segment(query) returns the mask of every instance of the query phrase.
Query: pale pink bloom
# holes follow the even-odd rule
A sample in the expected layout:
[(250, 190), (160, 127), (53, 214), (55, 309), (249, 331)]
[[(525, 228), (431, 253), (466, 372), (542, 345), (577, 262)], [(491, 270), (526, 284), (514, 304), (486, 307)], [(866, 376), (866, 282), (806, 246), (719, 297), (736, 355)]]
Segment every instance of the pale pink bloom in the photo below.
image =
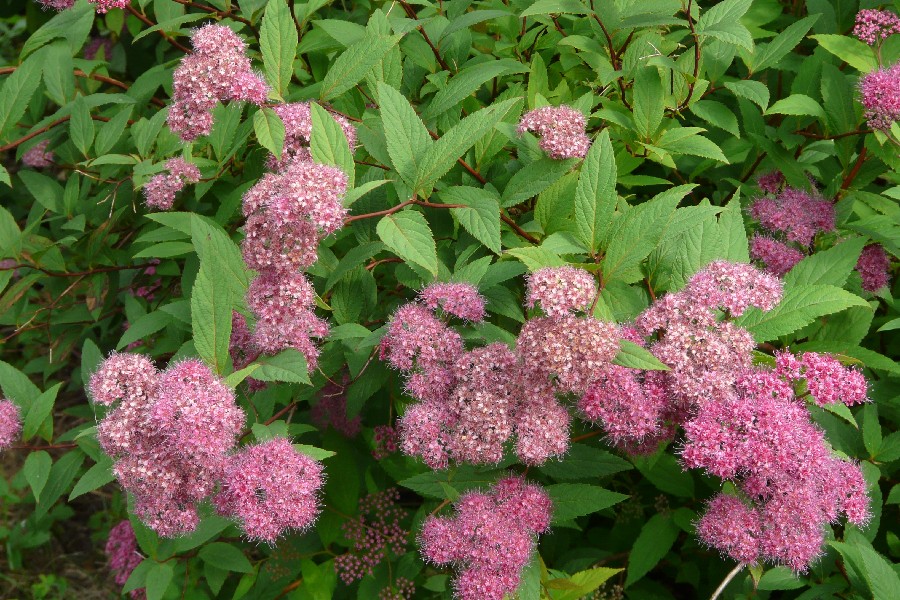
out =
[(425, 305), (432, 310), (441, 309), (446, 313), (471, 322), (480, 322), (484, 320), (485, 314), (485, 302), (475, 286), (467, 283), (433, 283), (422, 290), (420, 296)]
[(0, 450), (10, 447), (20, 434), (22, 427), (22, 423), (20, 411), (18, 406), (10, 400), (6, 399), (0, 399)]
[(527, 465), (540, 465), (550, 458), (563, 455), (569, 448), (569, 437), (571, 418), (567, 409), (556, 398), (551, 382), (544, 376), (523, 372), (520, 377), (518, 394), (521, 398), (513, 420), (516, 435), (515, 452), (518, 458)]
[(900, 118), (900, 62), (891, 66), (873, 71), (863, 76), (860, 83), (861, 102), (864, 108), (864, 115), (869, 126), (875, 129), (889, 131), (893, 123)]
[(527, 281), (527, 288), (526, 307), (532, 308), (538, 303), (546, 316), (561, 316), (578, 311), (588, 311), (597, 294), (597, 285), (593, 276), (586, 271), (568, 266), (560, 267), (546, 267), (538, 270), (531, 274)]
[(860, 274), (862, 281), (862, 288), (867, 291), (872, 292), (876, 292), (888, 286), (890, 282), (890, 260), (883, 248), (880, 244), (869, 244), (862, 251), (855, 268)]
[(736, 561), (751, 564), (757, 562), (761, 554), (760, 539), (762, 526), (760, 516), (756, 509), (748, 506), (737, 497), (719, 493), (709, 503), (705, 513), (696, 525), (697, 535), (703, 543), (718, 550)]
[[(277, 160), (272, 154), (267, 159), (268, 168), (278, 171), (294, 160), (300, 160), (311, 161), (311, 156), (309, 146), (312, 134), (312, 124), (310, 102), (278, 104), (272, 109), (278, 114), (285, 126), (285, 138), (281, 161)], [(347, 139), (351, 154), (356, 146), (356, 131), (352, 124), (342, 115), (331, 112), (332, 116), (340, 126)]]
[(778, 277), (782, 277), (804, 258), (804, 254), (795, 248), (769, 237), (756, 234), (752, 239), (750, 245), (750, 254), (752, 258), (763, 263), (767, 272)]
[(42, 6), (44, 10), (50, 9), (58, 11), (62, 11), (70, 8), (75, 5), (75, 0), (37, 0)]
[(856, 17), (856, 22), (853, 31), (853, 35), (870, 46), (882, 42), (893, 34), (900, 33), (900, 18), (894, 13), (886, 10), (868, 9), (864, 9), (859, 11)]
[(541, 138), (539, 145), (550, 157), (556, 159), (581, 158), (586, 155), (590, 147), (591, 143), (585, 132), (587, 121), (584, 115), (579, 111), (564, 104), (557, 107), (549, 106), (535, 109), (524, 114), (518, 124), (517, 131), (520, 135), (526, 131), (532, 131), (538, 134)]
[(769, 194), (776, 195), (780, 192), (785, 182), (784, 175), (779, 171), (773, 171), (758, 177), (757, 182), (758, 187), (765, 193)]
[(197, 183), (202, 176), (198, 167), (181, 157), (175, 157), (165, 162), (166, 170), (152, 177), (145, 185), (143, 191), (147, 207), (163, 210), (168, 210), (172, 208), (177, 193), (181, 191), (187, 183)]
[(159, 373), (150, 359), (146, 355), (127, 353), (119, 353), (113, 352), (90, 377), (88, 386), (90, 394), (96, 404), (110, 405), (120, 400), (134, 400), (149, 401), (150, 396), (154, 393)]
[(34, 168), (45, 168), (53, 165), (55, 156), (53, 151), (47, 151), (50, 140), (46, 139), (36, 144), (23, 153), (22, 158), (22, 163), (26, 166)]
[(864, 376), (859, 370), (842, 365), (838, 360), (831, 356), (812, 352), (807, 352), (800, 358), (803, 369), (803, 376), (807, 381), (807, 389), (818, 405), (822, 406), (839, 402), (850, 405), (867, 402), (867, 383)]

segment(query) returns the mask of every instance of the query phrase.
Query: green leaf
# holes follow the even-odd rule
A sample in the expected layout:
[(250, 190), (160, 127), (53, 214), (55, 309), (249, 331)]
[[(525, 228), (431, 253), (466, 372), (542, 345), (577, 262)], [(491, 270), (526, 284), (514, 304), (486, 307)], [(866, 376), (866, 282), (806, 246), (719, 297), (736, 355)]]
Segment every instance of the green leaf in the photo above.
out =
[(17, 175), (23, 182), (26, 188), (35, 199), (40, 204), (52, 212), (61, 214), (65, 212), (63, 199), (64, 191), (62, 187), (58, 182), (43, 174), (30, 170), (21, 170)]
[(39, 519), (46, 514), (53, 505), (69, 487), (76, 476), (84, 459), (84, 453), (76, 449), (63, 454), (52, 466), (48, 480), (43, 490), (34, 512), (35, 518)]
[(551, 523), (556, 524), (605, 509), (627, 499), (629, 496), (611, 491), (598, 486), (576, 483), (563, 483), (549, 486), (544, 488), (553, 501), (554, 513)]
[(311, 385), (306, 357), (296, 349), (289, 348), (274, 356), (261, 358), (255, 362), (260, 366), (253, 374), (254, 378), (261, 381), (298, 383)]
[(862, 73), (867, 73), (876, 69), (878, 65), (874, 51), (871, 47), (859, 40), (848, 36), (829, 34), (810, 35), (814, 39), (826, 50)]
[(527, 17), (536, 15), (553, 14), (589, 14), (589, 10), (583, 3), (578, 0), (538, 0), (522, 13), (520, 17)]
[[(108, 121), (101, 126), (96, 138), (94, 145), (97, 156), (105, 155), (116, 143), (120, 139), (131, 116), (131, 108), (124, 108)], [(127, 157), (131, 161), (135, 160), (131, 157)], [(92, 165), (99, 164), (95, 160)]]
[[(398, 35), (387, 37), (376, 36), (368, 32), (365, 37), (353, 44), (330, 65), (322, 83), (320, 94), (321, 100), (329, 100), (352, 88), (364, 78), (400, 40), (402, 36)], [(379, 98), (379, 102), (383, 104), (385, 99)], [(379, 84), (379, 90), (383, 87)]]
[(816, 285), (794, 286), (786, 290), (783, 300), (772, 310), (767, 313), (752, 307), (742, 316), (735, 321), (736, 325), (748, 330), (757, 342), (769, 341), (781, 336), (790, 334), (813, 322), (816, 318), (841, 311), (852, 306), (868, 306), (864, 299), (832, 285)]
[(486, 83), (508, 71), (509, 65), (497, 60), (488, 62), (484, 62), (464, 68), (454, 75), (443, 89), (438, 91), (422, 114), (426, 118), (434, 118), (455, 107)]
[(54, 102), (60, 106), (65, 106), (73, 99), (75, 86), (74, 67), (70, 50), (67, 44), (63, 42), (57, 42), (46, 48), (40, 53), (43, 63), (43, 78), (47, 93)]
[(122, 336), (116, 346), (116, 350), (120, 350), (132, 343), (141, 340), (146, 337), (161, 330), (171, 323), (171, 319), (169, 315), (161, 311), (155, 311), (140, 317), (130, 324), (129, 327)]
[(803, 259), (784, 276), (785, 287), (790, 287), (810, 285), (829, 285), (839, 287), (843, 287), (852, 271), (854, 270), (860, 254), (867, 241), (865, 237), (857, 237), (845, 241), (829, 249), (817, 252)]
[(620, 217), (610, 226), (609, 242), (602, 268), (604, 280), (624, 277), (651, 253), (661, 238), (674, 212), (675, 208), (683, 196), (678, 193), (660, 194), (650, 201), (629, 209), (625, 215)]
[(348, 189), (353, 189), (355, 177), (355, 166), (349, 143), (343, 130), (331, 114), (327, 110), (315, 103), (310, 103), (312, 128), (310, 144), (310, 148), (313, 158), (317, 163), (336, 166), (342, 170), (348, 177)]
[(736, 193), (735, 197), (730, 200), (719, 216), (717, 231), (719, 236), (720, 246), (723, 251), (723, 258), (736, 262), (750, 262), (749, 246), (740, 203)]
[(33, 58), (26, 61), (7, 77), (0, 89), (0, 140), (7, 139), (6, 135), (23, 116), (31, 98), (41, 81), (41, 63)]
[(637, 133), (645, 140), (652, 140), (662, 121), (665, 107), (664, 103), (665, 97), (658, 69), (654, 66), (644, 66), (638, 70), (634, 81), (633, 98), (633, 112)]
[(414, 188), (425, 161), (425, 157), (433, 145), (427, 129), (406, 98), (398, 91), (386, 84), (379, 82), (378, 89), (381, 117), (387, 145), (387, 150), (394, 168), (403, 180)]
[(696, 25), (696, 31), (700, 37), (712, 37), (727, 43), (737, 45), (749, 50), (753, 51), (753, 41), (752, 36), (745, 26), (741, 24), (740, 20), (749, 9), (753, 0), (725, 0), (714, 5), (701, 16)]
[(776, 590), (785, 590), (798, 589), (805, 586), (806, 582), (802, 580), (793, 572), (788, 568), (779, 566), (766, 570), (760, 578), (757, 589), (765, 591)]
[(719, 102), (711, 100), (701, 100), (690, 104), (690, 111), (705, 121), (709, 124), (724, 130), (730, 133), (734, 136), (740, 138), (740, 131), (737, 118), (730, 108)]
[(204, 546), (199, 550), (198, 555), (203, 561), (214, 565), (219, 568), (234, 572), (249, 573), (253, 572), (253, 568), (250, 562), (244, 554), (234, 545), (222, 542), (214, 542)]
[[(230, 287), (233, 299), (244, 297), (248, 284), (248, 276), (246, 267), (239, 248), (229, 237), (221, 226), (209, 219), (187, 212), (189, 228), (186, 232), (190, 234), (193, 244), (201, 263), (205, 262), (215, 266), (215, 270), (210, 272), (218, 285)], [(148, 215), (148, 218), (164, 223), (165, 217), (176, 217), (179, 213), (169, 213), (165, 215)]]
[(648, 370), (659, 370), (666, 371), (671, 369), (660, 361), (646, 349), (628, 340), (620, 340), (620, 349), (612, 363), (622, 366), (635, 369)]
[(202, 359), (220, 375), (224, 375), (229, 363), (229, 345), (232, 327), (232, 311), (234, 300), (230, 287), (221, 285), (221, 272), (218, 265), (201, 261), (201, 266), (193, 286), (190, 299), (192, 328), (195, 348)]
[(756, 104), (765, 112), (770, 98), (770, 93), (766, 85), (758, 81), (748, 80), (742, 80), (733, 82), (725, 82), (725, 87), (731, 91), (736, 96), (747, 99)]
[(297, 32), (287, 4), (284, 0), (269, 0), (266, 5), (265, 11), (259, 33), (260, 50), (262, 54), (266, 79), (269, 84), (280, 96), (284, 95), (291, 78), (294, 59), (298, 42)]
[(608, 129), (604, 129), (593, 143), (582, 165), (575, 193), (575, 209), (577, 233), (591, 254), (595, 254), (605, 240), (617, 200), (616, 185), (617, 171), (614, 150), (610, 141)]
[(506, 253), (518, 259), (532, 272), (544, 267), (553, 266), (553, 267), (566, 265), (566, 262), (556, 253), (546, 248), (538, 246), (532, 247), (525, 247), (507, 250)]
[[(619, 568), (598, 567), (577, 572), (565, 579), (554, 579), (547, 582), (547, 587), (551, 589), (562, 589), (561, 593), (556, 593), (552, 596), (554, 600), (578, 600), (589, 595), (616, 574), (620, 573), (623, 569)], [(564, 588), (556, 581), (565, 584)]]
[(780, 33), (769, 43), (764, 46), (759, 47), (753, 55), (750, 72), (758, 72), (776, 65), (798, 45), (822, 14), (813, 14), (798, 21), (792, 23)]
[(674, 154), (678, 153), (716, 160), (726, 164), (730, 163), (717, 144), (698, 134), (705, 130), (695, 127), (677, 127), (665, 131), (656, 143), (657, 146)]
[(257, 139), (261, 145), (275, 155), (277, 159), (281, 159), (286, 133), (284, 124), (280, 117), (270, 108), (264, 107), (254, 114), (253, 123), (254, 129)]
[(677, 538), (680, 530), (671, 518), (656, 513), (643, 526), (640, 533), (635, 541), (629, 554), (627, 574), (625, 585), (627, 587), (634, 583), (650, 572), (669, 551)]
[(51, 41), (58, 38), (64, 38), (68, 41), (71, 55), (77, 52), (82, 46), (92, 27), (96, 15), (94, 5), (83, 2), (77, 2), (71, 8), (61, 11), (44, 24), (28, 38), (22, 48), (20, 56), (24, 58)]
[(69, 502), (70, 501), (88, 492), (98, 489), (115, 479), (112, 469), (112, 459), (104, 456), (101, 461), (94, 465), (82, 476), (74, 487), (68, 498)]
[(438, 262), (434, 238), (426, 220), (422, 214), (414, 210), (405, 210), (394, 214), (385, 215), (377, 224), (376, 231), (379, 237), (391, 251), (404, 260), (417, 264), (436, 276), (438, 272)]
[(844, 542), (831, 541), (827, 543), (838, 550), (841, 554), (863, 578), (871, 593), (874, 600), (892, 600), (900, 597), (900, 577), (888, 561), (869, 546), (863, 543), (849, 544)]
[(485, 189), (465, 186), (456, 186), (442, 190), (440, 196), (442, 201), (451, 204), (464, 204), (467, 208), (452, 208), (451, 212), (460, 223), (469, 233), (492, 251), (498, 254), (501, 252), (501, 239), (500, 210), (498, 201), (495, 196)]
[(458, 497), (463, 492), (478, 487), (486, 487), (496, 482), (497, 471), (485, 471), (481, 472), (468, 465), (460, 465), (460, 466), (441, 471), (429, 471), (397, 482), (402, 486), (412, 490), (422, 496), (444, 500), (454, 496)]
[(206, 14), (198, 13), (180, 15), (170, 19), (167, 19), (146, 29), (144, 29), (134, 37), (134, 43), (149, 35), (158, 31), (165, 32), (177, 32), (183, 24), (191, 22), (205, 18)]
[(561, 178), (576, 163), (576, 159), (556, 160), (548, 157), (544, 157), (536, 161), (524, 166), (512, 176), (504, 189), (501, 200), (501, 205), (505, 208), (517, 205), (539, 194)]
[(452, 19), (448, 25), (441, 32), (439, 40), (443, 40), (455, 32), (460, 30), (469, 28), (473, 25), (489, 20), (507, 17), (515, 17), (515, 14), (504, 10), (476, 10), (471, 12), (465, 13)]
[(62, 383), (57, 383), (39, 395), (30, 406), (24, 417), (22, 436), (24, 440), (28, 440), (36, 434), (44, 422), (52, 413), (56, 398)]
[(173, 567), (170, 562), (154, 563), (149, 569), (146, 576), (146, 584), (145, 588), (147, 600), (162, 600), (173, 578)]
[(550, 460), (537, 468), (543, 473), (559, 481), (564, 481), (584, 479), (596, 479), (632, 469), (632, 465), (627, 461), (605, 450), (583, 444), (576, 443), (571, 445), (565, 455), (556, 460)]
[(22, 469), (25, 478), (33, 492), (36, 502), (39, 502), (40, 496), (49, 478), (53, 460), (46, 451), (41, 450), (29, 452)]
[(305, 444), (293, 444), (294, 449), (301, 453), (306, 455), (315, 460), (320, 461), (336, 455), (336, 452)]
[(803, 94), (793, 94), (777, 101), (765, 111), (765, 115), (775, 114), (779, 114), (799, 116), (812, 116), (820, 118), (825, 118), (825, 112), (819, 103), (810, 97)]

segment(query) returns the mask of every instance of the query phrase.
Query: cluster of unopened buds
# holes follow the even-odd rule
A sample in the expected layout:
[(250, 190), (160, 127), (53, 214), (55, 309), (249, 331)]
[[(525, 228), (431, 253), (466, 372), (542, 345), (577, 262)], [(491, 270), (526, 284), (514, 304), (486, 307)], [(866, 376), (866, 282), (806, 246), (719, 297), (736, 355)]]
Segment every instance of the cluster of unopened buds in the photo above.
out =
[(537, 133), (540, 137), (539, 147), (553, 159), (583, 158), (587, 153), (591, 144), (590, 139), (586, 134), (587, 119), (579, 110), (565, 105), (537, 108), (524, 114), (521, 118), (517, 128), (519, 135), (529, 130)]
[(349, 585), (355, 581), (373, 573), (376, 566), (393, 555), (398, 556), (405, 554), (408, 542), (409, 531), (402, 526), (401, 521), (405, 519), (406, 513), (398, 504), (400, 496), (396, 488), (389, 488), (364, 497), (359, 503), (359, 516), (346, 522), (343, 527), (344, 535), (351, 543), (349, 552), (335, 558), (335, 569), (344, 583)]
[(279, 438), (239, 449), (235, 448), (245, 420), (244, 412), (236, 405), (234, 392), (197, 359), (176, 362), (160, 373), (149, 359), (140, 354), (112, 354), (89, 379), (89, 391), (95, 403), (112, 407), (98, 424), (98, 441), (105, 452), (116, 459), (113, 471), (123, 488), (135, 495), (135, 513), (162, 537), (172, 537), (194, 530), (200, 518), (196, 505), (220, 489), (213, 500), (222, 514), (237, 518), (248, 537), (272, 542), (286, 530), (302, 530), (311, 524), (318, 513), (318, 491), (322, 483), (322, 469), (320, 464), (295, 450), (288, 440)]

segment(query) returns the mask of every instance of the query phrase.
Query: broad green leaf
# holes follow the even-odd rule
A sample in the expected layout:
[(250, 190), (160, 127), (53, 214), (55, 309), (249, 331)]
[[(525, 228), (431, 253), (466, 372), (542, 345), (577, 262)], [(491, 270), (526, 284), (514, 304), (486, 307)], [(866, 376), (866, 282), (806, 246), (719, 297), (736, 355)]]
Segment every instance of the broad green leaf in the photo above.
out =
[(456, 106), (486, 83), (508, 71), (510, 66), (500, 61), (490, 61), (481, 63), (462, 69), (451, 78), (446, 87), (438, 91), (422, 114), (426, 118), (436, 117)]
[(609, 242), (603, 264), (603, 274), (604, 280), (624, 277), (652, 252), (660, 240), (673, 213), (682, 196), (678, 194), (661, 195), (650, 201), (632, 208), (623, 216), (619, 217), (610, 229)]
[[(215, 265), (215, 280), (217, 285), (230, 287), (234, 299), (243, 297), (248, 285), (248, 274), (239, 248), (229, 237), (222, 227), (209, 219), (190, 213), (181, 213), (189, 215), (189, 230), (193, 244), (202, 265), (204, 261)], [(148, 217), (163, 223), (162, 216), (148, 215)], [(175, 212), (165, 216), (176, 216)]]
[(433, 145), (427, 129), (408, 101), (400, 92), (384, 83), (380, 83), (378, 89), (381, 117), (389, 155), (394, 168), (404, 181), (414, 187), (423, 169), (425, 158)]
[(504, 10), (476, 10), (458, 16), (450, 21), (440, 34), (439, 41), (449, 36), (454, 32), (469, 28), (473, 25), (489, 20), (506, 17), (515, 17), (515, 14)]
[[(399, 41), (402, 36), (398, 35), (387, 37), (375, 36), (367, 32), (366, 37), (353, 44), (330, 65), (323, 81), (319, 96), (323, 100), (329, 100), (352, 88), (365, 77)], [(384, 102), (383, 98), (379, 98), (380, 103)]]
[(874, 50), (862, 41), (848, 36), (829, 34), (810, 35), (815, 40), (826, 50), (862, 73), (867, 73), (875, 70), (878, 66)]
[(5, 76), (5, 80), (0, 88), (0, 140), (4, 140), (14, 136), (7, 135), (23, 116), (31, 98), (41, 81), (41, 62), (35, 57), (21, 64), (12, 74)]
[(553, 266), (565, 266), (566, 262), (556, 253), (548, 249), (538, 246), (525, 247), (507, 250), (506, 253), (518, 259), (532, 272), (544, 267)]
[(320, 461), (336, 455), (336, 452), (305, 444), (293, 444), (294, 449), (301, 453), (306, 455), (315, 460)]
[(671, 517), (655, 514), (643, 526), (640, 533), (635, 541), (629, 554), (627, 573), (625, 587), (630, 586), (652, 570), (669, 551), (677, 538), (680, 530)]
[(742, 81), (725, 82), (724, 86), (737, 96), (746, 99), (757, 104), (764, 112), (768, 106), (770, 97), (770, 93), (766, 85), (758, 81), (748, 80), (740, 80)]
[(536, 15), (553, 14), (589, 14), (589, 9), (583, 3), (578, 0), (538, 0), (522, 13), (520, 17), (527, 17)]
[(727, 43), (737, 45), (749, 50), (753, 50), (753, 41), (752, 36), (745, 26), (741, 24), (740, 20), (749, 9), (753, 0), (725, 0), (714, 5), (702, 14), (696, 25), (696, 31), (700, 37), (712, 37)]
[(45, 23), (27, 39), (22, 48), (20, 55), (23, 59), (33, 52), (55, 39), (64, 38), (68, 41), (71, 55), (80, 50), (93, 25), (96, 14), (94, 5), (86, 2), (76, 2), (74, 6), (58, 13)]
[(285, 93), (291, 78), (294, 59), (298, 42), (297, 33), (288, 5), (284, 0), (269, 0), (266, 5), (265, 11), (259, 33), (259, 39), (265, 70), (266, 79), (271, 87), (282, 97)]
[(805, 258), (792, 268), (784, 277), (785, 287), (792, 287), (810, 285), (830, 285), (842, 288), (855, 267), (860, 254), (867, 241), (865, 237), (857, 237), (845, 241), (829, 249), (817, 252)]
[(790, 334), (813, 322), (816, 318), (841, 311), (852, 306), (869, 306), (862, 298), (835, 286), (815, 284), (793, 286), (786, 291), (783, 299), (773, 310), (765, 312), (752, 307), (741, 317), (736, 320), (737, 325), (749, 331), (757, 342), (769, 341), (781, 336)]
[(497, 471), (486, 470), (482, 472), (469, 465), (460, 465), (460, 466), (441, 471), (429, 471), (397, 482), (402, 486), (412, 490), (421, 496), (444, 500), (461, 494), (473, 488), (485, 488), (496, 482)]
[(634, 369), (649, 370), (670, 370), (670, 368), (660, 361), (646, 349), (628, 340), (620, 340), (620, 349), (612, 363), (622, 366)]
[(249, 573), (253, 571), (251, 563), (240, 549), (234, 545), (222, 542), (213, 542), (200, 548), (198, 555), (204, 562), (211, 563), (218, 567), (229, 571), (245, 573)]
[(57, 42), (46, 48), (40, 53), (43, 64), (43, 80), (50, 98), (60, 106), (65, 106), (73, 99), (75, 87), (74, 66), (70, 49), (65, 42)]
[(171, 317), (164, 312), (158, 310), (142, 316), (131, 323), (116, 345), (116, 350), (120, 350), (130, 344), (141, 340), (163, 329), (172, 322)]
[(337, 166), (348, 176), (348, 189), (352, 189), (355, 181), (355, 167), (349, 143), (343, 130), (332, 115), (327, 110), (315, 103), (311, 103), (311, 112), (312, 130), (310, 144), (310, 148), (314, 161), (321, 164)]
[(147, 600), (162, 600), (173, 578), (173, 572), (174, 568), (172, 564), (168, 562), (156, 563), (152, 565), (147, 572), (145, 589)]
[(614, 150), (610, 141), (608, 129), (604, 129), (593, 143), (582, 165), (575, 193), (575, 210), (577, 231), (586, 248), (594, 255), (605, 239), (617, 201), (616, 185), (617, 171)]
[[(36, 434), (45, 420), (52, 414), (57, 395), (63, 383), (57, 383), (39, 395), (34, 401), (28, 409), (23, 420), (22, 439), (27, 440)], [(45, 435), (42, 431), (42, 436)]]
[(498, 255), (501, 251), (501, 239), (500, 210), (497, 198), (485, 189), (463, 186), (458, 186), (441, 190), (440, 197), (442, 201), (451, 204), (464, 204), (467, 208), (454, 208), (450, 210), (463, 227), (474, 237)]
[(203, 19), (206, 15), (199, 13), (191, 13), (177, 16), (173, 18), (162, 21), (143, 30), (134, 37), (135, 42), (158, 31), (165, 32), (178, 32), (183, 24)]
[(223, 379), (223, 383), (231, 388), (235, 388), (261, 366), (257, 363), (253, 363), (243, 368), (230, 374)]
[(759, 583), (757, 589), (766, 591), (775, 590), (785, 590), (798, 589), (803, 587), (808, 583), (787, 568), (782, 566), (777, 566), (766, 570), (759, 579)]
[(557, 160), (545, 157), (523, 167), (513, 175), (504, 189), (500, 204), (505, 208), (517, 205), (539, 194), (563, 176), (576, 163), (576, 159)]
[(34, 197), (37, 202), (52, 212), (63, 214), (65, 211), (63, 197), (64, 191), (61, 185), (55, 180), (41, 173), (27, 169), (19, 171), (18, 176), (22, 181), (29, 192)]
[(393, 214), (385, 215), (378, 223), (376, 227), (376, 233), (389, 249), (402, 259), (417, 264), (436, 276), (438, 272), (438, 262), (435, 243), (431, 230), (425, 218), (420, 212), (413, 210), (406, 210)]
[(254, 129), (257, 139), (262, 146), (267, 149), (280, 160), (282, 155), (286, 133), (284, 124), (280, 117), (271, 108), (263, 107), (254, 114), (253, 123)]
[(543, 473), (559, 481), (567, 481), (585, 479), (596, 479), (632, 469), (632, 465), (627, 461), (605, 450), (579, 443), (571, 444), (565, 455), (557, 459), (548, 461), (537, 468)]
[(549, 486), (545, 488), (553, 501), (554, 511), (551, 523), (556, 524), (599, 511), (614, 505), (628, 498), (629, 496), (608, 490), (598, 486), (576, 483), (563, 483)]
[(585, 597), (596, 590), (608, 580), (623, 570), (619, 568), (598, 567), (577, 572), (565, 579), (553, 579), (546, 583), (548, 588), (561, 591), (553, 595), (554, 600), (578, 600)]
[(289, 348), (274, 356), (267, 356), (257, 360), (255, 364), (259, 364), (259, 368), (253, 372), (253, 377), (261, 381), (297, 383), (310, 385), (309, 370), (305, 356), (296, 349)]
[(712, 159), (726, 164), (730, 163), (727, 158), (716, 144), (699, 134), (704, 129), (695, 127), (678, 127), (669, 129), (662, 134), (656, 142), (657, 146), (674, 154), (684, 154)]
[(803, 94), (793, 94), (777, 101), (766, 110), (765, 114), (779, 114), (799, 116), (812, 116), (824, 119), (825, 113), (821, 105), (813, 99)]
[(41, 394), (40, 389), (32, 383), (28, 377), (19, 370), (4, 361), (0, 360), (0, 389), (2, 389), (4, 397), (11, 400), (20, 407), (20, 411), (24, 413)]
[(71, 485), (79, 470), (85, 456), (81, 450), (75, 449), (69, 451), (56, 460), (51, 469), (50, 474), (41, 494), (40, 500), (35, 507), (34, 516), (39, 519), (46, 514), (55, 503)]
[(29, 452), (22, 469), (25, 478), (32, 490), (36, 501), (39, 502), (41, 493), (45, 486), (49, 478), (53, 460), (45, 450), (34, 451)]
[(758, 72), (776, 65), (798, 45), (812, 27), (820, 18), (821, 14), (811, 14), (811, 15), (792, 23), (780, 33), (768, 44), (758, 47), (756, 52), (754, 52), (750, 72)]
[(665, 104), (665, 97), (658, 69), (654, 66), (645, 66), (638, 70), (634, 83), (633, 94), (633, 112), (637, 133), (645, 140), (655, 139), (655, 134), (659, 128), (664, 114)]
[[(95, 140), (94, 147), (97, 155), (101, 156), (107, 153), (116, 143), (120, 139), (131, 116), (132, 108), (123, 108), (113, 117), (106, 123), (101, 126)], [(92, 165), (99, 164), (95, 160)], [(127, 159), (133, 160), (132, 156)]]
[(723, 258), (736, 262), (750, 262), (749, 246), (740, 203), (737, 192), (734, 197), (729, 201), (724, 210), (720, 213), (718, 223), (718, 232), (723, 252)]
[(828, 544), (838, 550), (841, 554), (863, 578), (871, 593), (874, 600), (892, 600), (900, 596), (900, 577), (889, 562), (869, 545), (859, 542), (851, 544), (845, 542), (829, 541)]
[(719, 102), (712, 100), (701, 100), (690, 104), (690, 111), (711, 125), (727, 131), (736, 137), (740, 138), (740, 131), (737, 118), (730, 108)]
[(229, 345), (232, 328), (232, 309), (234, 301), (231, 288), (221, 285), (222, 272), (215, 263), (201, 261), (201, 266), (191, 292), (191, 315), (194, 344), (198, 354), (220, 376), (225, 374), (229, 360)]
[(68, 498), (69, 502), (86, 493), (93, 491), (116, 479), (112, 471), (112, 460), (107, 457), (102, 457), (105, 459), (91, 467), (79, 480), (74, 487)]

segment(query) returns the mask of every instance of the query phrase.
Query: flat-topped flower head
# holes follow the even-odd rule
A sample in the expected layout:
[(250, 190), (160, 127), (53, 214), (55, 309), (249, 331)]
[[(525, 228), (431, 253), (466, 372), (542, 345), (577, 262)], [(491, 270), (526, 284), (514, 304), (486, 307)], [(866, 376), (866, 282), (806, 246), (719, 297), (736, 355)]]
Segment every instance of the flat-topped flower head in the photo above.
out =
[(276, 438), (269, 441), (245, 447), (231, 458), (226, 466), (222, 482), (222, 490), (214, 499), (218, 512), (237, 518), (245, 534), (250, 538), (274, 544), (277, 539), (289, 531), (303, 531), (310, 527), (319, 514), (319, 494), (323, 481), (323, 469), (320, 463), (294, 449), (290, 441), (284, 438)]
[(690, 278), (685, 290), (690, 299), (705, 308), (726, 310), (731, 316), (740, 316), (751, 306), (767, 311), (772, 309), (780, 302), (784, 286), (778, 279), (759, 270), (749, 264), (724, 261), (714, 261)]
[(588, 153), (591, 143), (585, 132), (587, 121), (584, 115), (579, 111), (564, 104), (556, 107), (548, 106), (532, 110), (523, 115), (516, 130), (520, 135), (526, 131), (532, 131), (538, 134), (541, 138), (539, 145), (553, 159), (582, 158)]
[(867, 44), (873, 46), (882, 42), (892, 35), (900, 33), (900, 16), (888, 10), (864, 9), (857, 13), (855, 25), (852, 33), (856, 37)]
[(400, 307), (390, 320), (388, 331), (382, 341), (381, 350), (383, 358), (387, 358), (391, 366), (399, 370), (410, 371), (415, 369), (426, 370), (441, 367), (450, 367), (463, 353), (463, 344), (460, 336), (435, 317), (427, 307), (418, 303), (409, 303)]
[(861, 102), (864, 108), (864, 116), (870, 128), (886, 131), (890, 131), (893, 122), (900, 120), (900, 62), (889, 67), (878, 69), (863, 76), (860, 82), (860, 88)]
[(148, 207), (163, 210), (171, 209), (177, 193), (181, 191), (187, 183), (196, 183), (202, 178), (198, 167), (181, 157), (175, 157), (165, 162), (166, 170), (152, 177), (144, 187), (143, 192), (145, 196), (145, 201)]
[(6, 399), (0, 399), (0, 450), (8, 448), (17, 439), (21, 432), (22, 426), (21, 414), (18, 406), (10, 400)]
[(439, 308), (446, 313), (467, 321), (480, 322), (484, 320), (485, 314), (485, 300), (478, 292), (476, 287), (467, 283), (433, 283), (422, 290), (420, 294), (421, 299), (429, 309), (435, 310)]
[(593, 276), (586, 271), (568, 266), (541, 268), (530, 275), (527, 281), (526, 307), (532, 308), (539, 303), (542, 310), (548, 316), (560, 316), (572, 313), (576, 311), (588, 311), (597, 293), (597, 285)]
[(158, 379), (159, 373), (150, 359), (145, 355), (129, 353), (114, 353), (110, 355), (90, 377), (88, 386), (91, 397), (97, 404), (110, 405), (122, 399), (147, 401), (154, 392)]
[(862, 288), (867, 291), (872, 292), (876, 292), (888, 286), (890, 282), (890, 260), (883, 247), (879, 244), (869, 244), (862, 251), (855, 267), (860, 274), (862, 281)]
[(755, 234), (750, 243), (749, 251), (752, 258), (761, 262), (767, 272), (781, 278), (806, 256), (803, 253), (791, 246), (767, 236)]

